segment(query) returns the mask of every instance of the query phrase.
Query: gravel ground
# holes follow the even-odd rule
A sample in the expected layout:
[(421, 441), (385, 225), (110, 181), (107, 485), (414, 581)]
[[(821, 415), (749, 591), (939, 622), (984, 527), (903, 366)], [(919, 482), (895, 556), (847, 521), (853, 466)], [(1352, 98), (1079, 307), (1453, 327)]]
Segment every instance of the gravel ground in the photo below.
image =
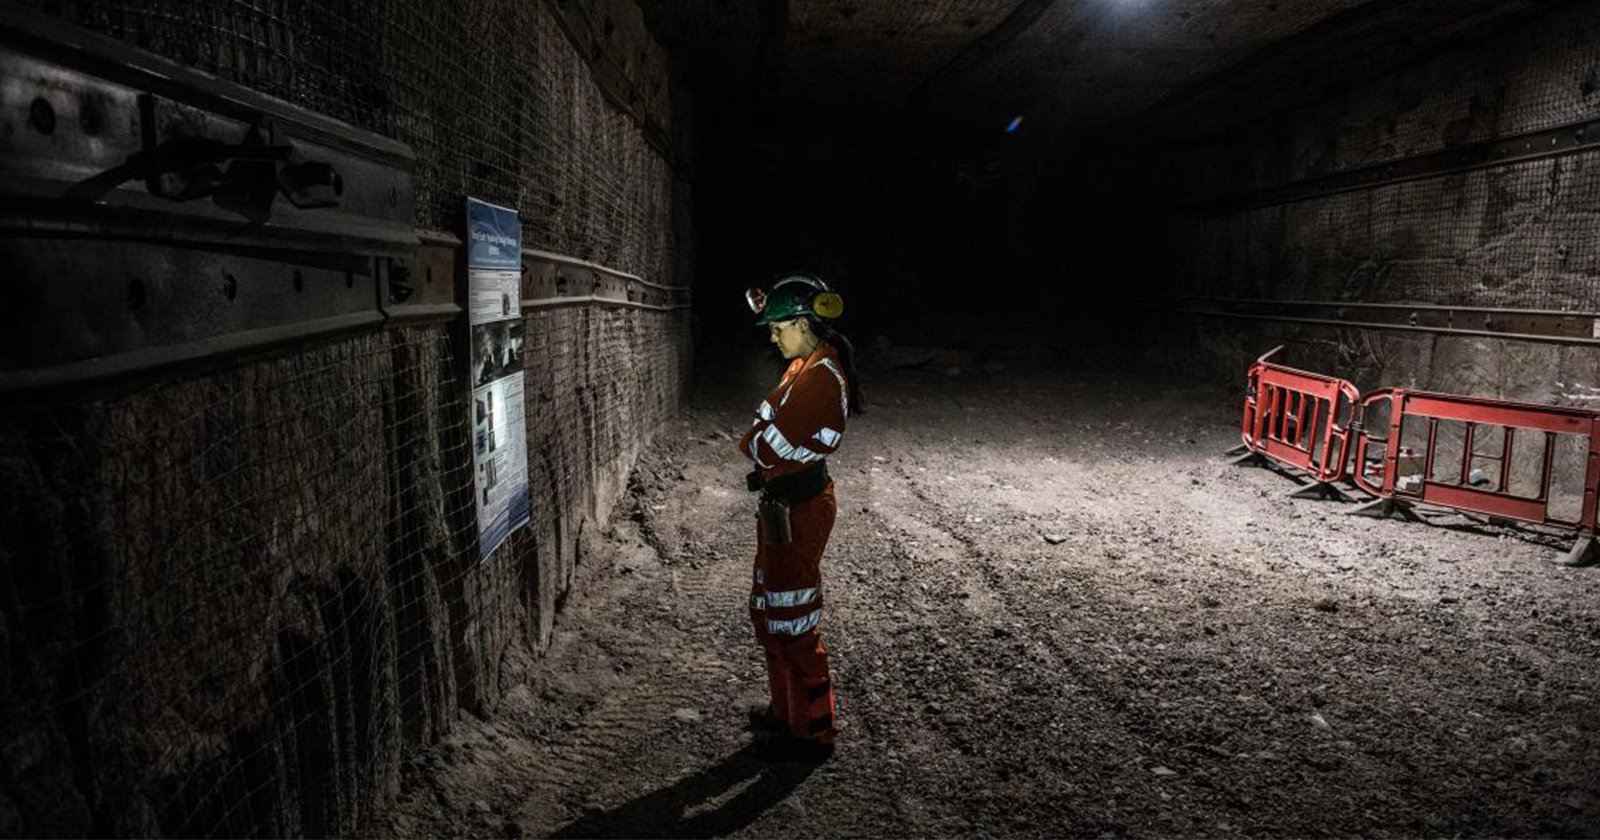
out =
[(871, 412), (853, 421), (833, 466), (841, 511), (822, 571), (829, 602), (823, 623), (840, 700), (840, 738), (834, 759), (819, 766), (763, 763), (743, 726), (743, 709), (765, 698), (761, 664), (744, 611), (755, 523), (733, 441), (763, 387), (702, 389), (691, 412), (643, 458), (606, 537), (590, 546), (545, 655), (514, 654), (504, 665), (518, 682), (490, 721), (463, 718), (444, 742), (412, 758), (386, 830), (392, 835), (553, 836), (1232, 836), (1600, 836), (1596, 665), (1600, 655), (1600, 570), (1554, 566), (1562, 546), (1454, 519), (1454, 527), (1344, 517), (1340, 502), (1286, 499), (1293, 482), (1268, 470), (1229, 467), (1220, 453), (1237, 442), (1237, 396), (1155, 375), (1124, 379), (1043, 370), (958, 377), (916, 372), (873, 378)]

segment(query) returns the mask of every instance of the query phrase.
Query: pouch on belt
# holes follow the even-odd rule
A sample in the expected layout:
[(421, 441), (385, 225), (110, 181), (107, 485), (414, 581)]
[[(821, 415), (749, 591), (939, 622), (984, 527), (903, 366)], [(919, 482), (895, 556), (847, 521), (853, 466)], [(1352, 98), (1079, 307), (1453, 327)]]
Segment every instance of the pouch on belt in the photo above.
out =
[(758, 511), (763, 543), (771, 545), (788, 545), (793, 539), (789, 504), (812, 498), (824, 491), (829, 482), (825, 461), (819, 461), (799, 471), (763, 483), (759, 472), (752, 472), (747, 477), (747, 489), (761, 492)]

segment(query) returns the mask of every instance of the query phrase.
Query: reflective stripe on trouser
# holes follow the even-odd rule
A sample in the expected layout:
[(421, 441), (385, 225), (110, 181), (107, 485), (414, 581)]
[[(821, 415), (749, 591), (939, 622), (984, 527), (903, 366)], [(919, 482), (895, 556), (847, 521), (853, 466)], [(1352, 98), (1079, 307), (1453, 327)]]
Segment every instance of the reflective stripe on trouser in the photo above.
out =
[(832, 741), (836, 703), (829, 672), (828, 655), (818, 624), (824, 611), (820, 575), (820, 563), (836, 514), (835, 494), (831, 482), (820, 496), (790, 505), (792, 543), (778, 546), (761, 544), (759, 532), (750, 603), (752, 624), (765, 656), (770, 695), (770, 707), (775, 717), (796, 737)]

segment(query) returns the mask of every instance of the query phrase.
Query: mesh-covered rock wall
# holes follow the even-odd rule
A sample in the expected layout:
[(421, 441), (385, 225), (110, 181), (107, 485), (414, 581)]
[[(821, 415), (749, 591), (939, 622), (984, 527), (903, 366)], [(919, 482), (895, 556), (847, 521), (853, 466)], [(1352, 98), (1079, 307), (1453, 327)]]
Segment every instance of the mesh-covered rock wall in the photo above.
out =
[[(688, 311), (594, 304), (528, 309), (525, 352), (532, 521), (485, 561), (478, 561), (465, 361), (443, 324), (359, 334), (211, 367), (54, 406), (0, 412), (0, 835), (358, 835), (397, 784), (406, 749), (435, 739), (461, 710), (488, 714), (503, 690), (501, 661), (512, 645), (545, 643), (585, 535), (606, 519), (633, 461), (662, 422), (680, 410), (689, 370)], [(418, 153), (418, 227), (457, 230), (467, 194), (519, 208), (527, 246), (589, 259), (661, 284), (688, 285), (688, 186), (674, 176), (672, 152), (647, 139), (644, 121), (670, 126), (674, 107), (664, 54), (634, 21), (615, 27), (641, 100), (630, 115), (614, 107), (546, 2), (179, 2), (34, 4), (77, 23), (410, 144)], [(594, 8), (621, 15), (633, 7), (613, 1)]]
[[(1340, 95), (1237, 131), (1232, 141), (1151, 161), (1144, 194), (1168, 215), (1137, 227), (1141, 247), (1130, 250), (1130, 268), (1143, 286), (1162, 293), (1234, 298), (1424, 304), (1600, 312), (1600, 228), (1593, 223), (1600, 196), (1600, 152), (1587, 151), (1285, 200), (1249, 201), (1254, 191), (1600, 118), (1600, 54), (1593, 35), (1600, 30), (1600, 7), (1571, 4), (1486, 42), (1450, 51)], [(1410, 385), (1559, 402), (1575, 399), (1574, 383), (1599, 384), (1593, 349), (1519, 345), (1502, 340), (1347, 332), (1315, 332), (1321, 362), (1381, 385)], [(1306, 343), (1308, 328), (1209, 321), (1199, 327), (1232, 376), (1242, 371), (1242, 361), (1282, 337)], [(1195, 211), (1194, 207), (1234, 198), (1239, 209)]]

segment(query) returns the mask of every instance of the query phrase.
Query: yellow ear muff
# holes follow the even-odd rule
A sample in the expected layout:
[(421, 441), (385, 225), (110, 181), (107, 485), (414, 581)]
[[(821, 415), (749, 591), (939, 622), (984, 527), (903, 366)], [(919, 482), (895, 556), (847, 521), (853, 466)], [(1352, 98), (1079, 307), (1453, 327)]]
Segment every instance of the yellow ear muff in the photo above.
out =
[(844, 303), (842, 297), (835, 292), (821, 292), (813, 298), (812, 309), (818, 316), (828, 319), (835, 319), (841, 316), (844, 310)]

